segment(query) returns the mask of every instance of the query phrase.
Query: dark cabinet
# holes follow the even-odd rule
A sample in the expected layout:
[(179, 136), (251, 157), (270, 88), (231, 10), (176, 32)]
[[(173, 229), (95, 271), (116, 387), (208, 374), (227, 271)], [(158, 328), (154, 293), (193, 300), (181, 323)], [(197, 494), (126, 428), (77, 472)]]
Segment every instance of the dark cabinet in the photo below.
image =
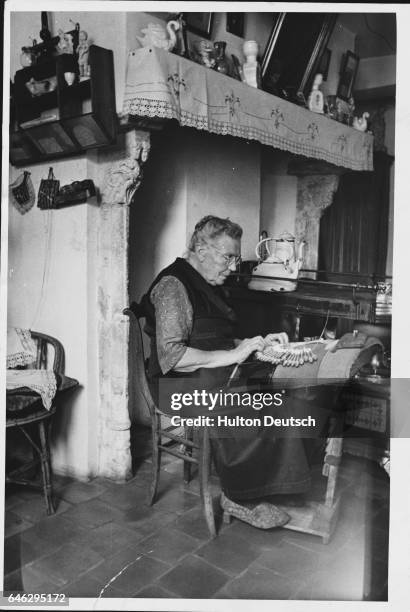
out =
[[(19, 70), (15, 75), (11, 101), (13, 122), (11, 126), (10, 141), (10, 160), (13, 165), (18, 166), (78, 154), (88, 149), (102, 147), (115, 141), (117, 130), (117, 120), (115, 104), (115, 89), (112, 51), (92, 44), (89, 51), (90, 77), (79, 79), (77, 66), (72, 57), (65, 54), (49, 58), (41, 64)], [(66, 72), (74, 72), (75, 80), (70, 86), (64, 77)], [(37, 89), (45, 89), (40, 95), (34, 95), (30, 90), (30, 80)]]

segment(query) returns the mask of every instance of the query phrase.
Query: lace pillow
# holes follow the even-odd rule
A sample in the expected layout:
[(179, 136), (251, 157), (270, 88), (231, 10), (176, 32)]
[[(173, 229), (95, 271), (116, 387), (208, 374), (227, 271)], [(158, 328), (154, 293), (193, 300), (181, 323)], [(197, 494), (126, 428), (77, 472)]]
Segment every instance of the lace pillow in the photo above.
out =
[(7, 334), (7, 368), (16, 368), (16, 367), (29, 365), (35, 363), (37, 351), (36, 350), (36, 345), (32, 338), (29, 330), (20, 328), (9, 328)]

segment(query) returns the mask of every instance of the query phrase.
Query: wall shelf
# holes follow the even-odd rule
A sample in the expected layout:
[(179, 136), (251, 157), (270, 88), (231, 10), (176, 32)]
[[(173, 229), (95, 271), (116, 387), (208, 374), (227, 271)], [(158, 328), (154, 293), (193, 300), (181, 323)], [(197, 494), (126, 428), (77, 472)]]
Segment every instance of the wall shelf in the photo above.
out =
[[(40, 64), (16, 72), (12, 100), (12, 115), (16, 118), (10, 133), (10, 162), (16, 167), (32, 163), (38, 163), (80, 154), (90, 149), (98, 148), (114, 143), (117, 135), (117, 118), (115, 104), (115, 89), (112, 51), (92, 44), (89, 51), (90, 78), (78, 80), (78, 67), (74, 56), (65, 54), (50, 58)], [(25, 85), (32, 78), (39, 82), (51, 78), (56, 79), (56, 90), (33, 97)], [(63, 74), (68, 71), (76, 72), (76, 82), (69, 87)]]

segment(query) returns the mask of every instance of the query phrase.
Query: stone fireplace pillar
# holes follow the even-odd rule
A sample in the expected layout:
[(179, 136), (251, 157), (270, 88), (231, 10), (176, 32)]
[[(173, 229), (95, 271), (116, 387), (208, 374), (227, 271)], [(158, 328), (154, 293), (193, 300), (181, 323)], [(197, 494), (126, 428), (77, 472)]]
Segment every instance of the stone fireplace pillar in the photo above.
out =
[[(338, 187), (340, 175), (344, 173), (345, 169), (330, 165), (325, 162), (298, 159), (290, 161), (287, 174), (296, 175), (298, 179), (297, 188), (297, 200), (295, 226), (295, 236), (297, 245), (304, 239), (305, 243), (303, 269), (318, 270), (318, 262), (320, 219), (325, 209), (331, 205), (335, 193)], [(305, 275), (311, 278), (316, 278), (315, 272)]]
[(131, 476), (130, 423), (128, 404), (128, 357), (129, 325), (128, 318), (121, 313), (128, 304), (128, 251), (129, 229), (129, 208), (142, 179), (142, 166), (149, 154), (150, 144), (149, 132), (133, 131), (125, 133), (125, 142), (122, 146), (100, 152), (98, 156), (99, 184), (103, 185), (101, 208), (98, 251), (99, 261), (98, 298), (98, 336), (100, 403), (98, 440), (99, 444), (99, 474), (117, 481), (123, 481)]

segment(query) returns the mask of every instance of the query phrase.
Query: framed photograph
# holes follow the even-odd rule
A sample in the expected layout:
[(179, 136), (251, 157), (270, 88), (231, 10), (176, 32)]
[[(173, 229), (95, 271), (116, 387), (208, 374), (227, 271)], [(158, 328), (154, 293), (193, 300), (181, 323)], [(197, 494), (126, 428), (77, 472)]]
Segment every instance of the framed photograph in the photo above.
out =
[(339, 83), (337, 92), (337, 96), (343, 100), (348, 100), (352, 95), (355, 80), (357, 73), (359, 62), (359, 57), (350, 51), (347, 51), (343, 57)]
[(213, 15), (213, 13), (202, 13), (197, 12), (193, 13), (184, 13), (184, 18), (186, 22), (187, 29), (192, 32), (206, 38), (210, 38), (211, 34)]
[(229, 33), (239, 37), (244, 37), (244, 21), (245, 13), (226, 13), (226, 31)]
[(322, 55), (327, 44), (337, 18), (337, 13), (273, 13), (274, 18), (272, 30), (262, 57), (261, 66), (262, 88), (266, 91), (295, 102), (308, 98), (314, 76), (318, 71), (318, 66)]

